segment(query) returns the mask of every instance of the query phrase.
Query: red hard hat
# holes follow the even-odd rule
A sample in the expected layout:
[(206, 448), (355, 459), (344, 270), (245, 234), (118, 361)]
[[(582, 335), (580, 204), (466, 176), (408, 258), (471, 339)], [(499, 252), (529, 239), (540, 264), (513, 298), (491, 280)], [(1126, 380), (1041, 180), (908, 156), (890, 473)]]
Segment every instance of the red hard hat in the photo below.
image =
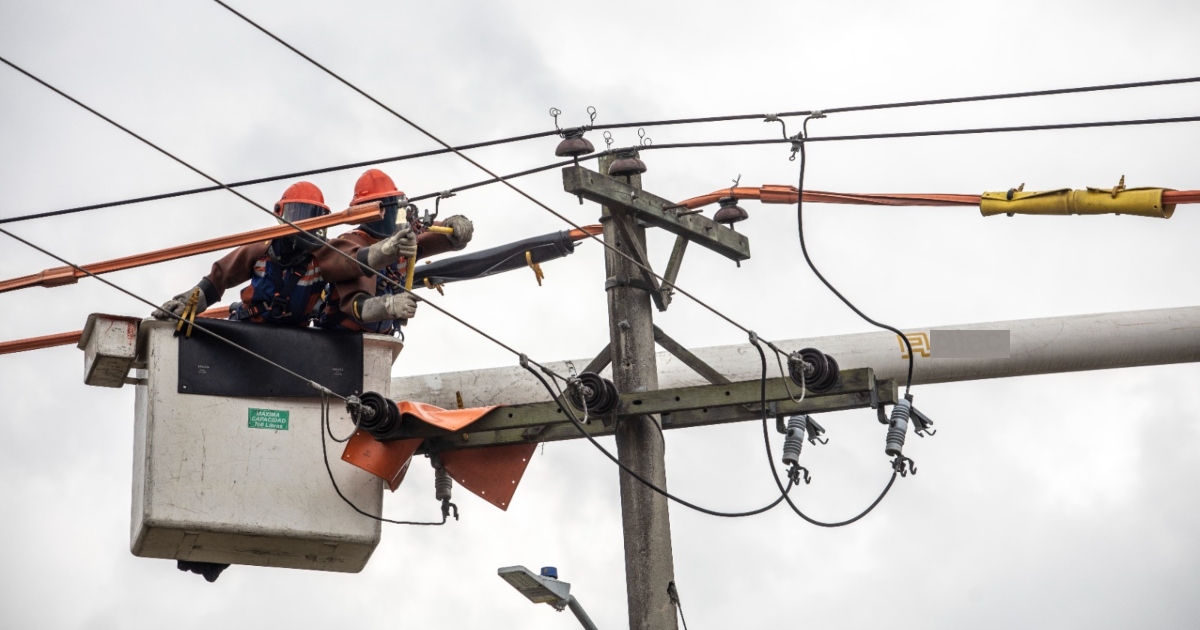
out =
[(302, 181), (294, 184), (287, 188), (274, 208), (276, 214), (281, 214), (283, 204), (293, 202), (314, 204), (329, 211), (328, 206), (324, 202), (323, 195), (320, 189), (315, 185), (306, 181)]
[(382, 198), (394, 196), (404, 196), (403, 192), (397, 189), (392, 179), (385, 173), (377, 169), (369, 169), (357, 180), (354, 190), (354, 196), (350, 205), (357, 205)]

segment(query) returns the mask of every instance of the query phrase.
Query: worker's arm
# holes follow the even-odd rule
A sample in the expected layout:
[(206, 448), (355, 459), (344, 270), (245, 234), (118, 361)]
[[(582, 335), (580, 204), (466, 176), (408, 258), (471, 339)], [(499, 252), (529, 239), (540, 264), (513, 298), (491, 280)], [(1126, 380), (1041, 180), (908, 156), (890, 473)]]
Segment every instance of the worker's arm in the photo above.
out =
[(473, 223), (464, 216), (456, 215), (442, 221), (436, 221), (434, 225), (452, 228), (454, 233), (449, 235), (435, 232), (425, 232), (418, 236), (417, 243), (417, 260), (451, 251), (458, 251), (464, 249), (473, 237)]
[(378, 242), (373, 238), (359, 230), (353, 230), (329, 241), (328, 246), (320, 248), (314, 255), (323, 277), (326, 281), (335, 284), (353, 281), (368, 275), (373, 275), (361, 265), (358, 259), (360, 252)]
[(257, 260), (265, 254), (269, 245), (269, 240), (241, 246), (214, 262), (208, 275), (202, 278), (195, 287), (174, 297), (152, 313), (153, 317), (160, 319), (170, 319), (170, 314), (181, 315), (190, 296), (197, 289), (201, 290), (197, 302), (197, 312), (203, 312), (210, 305), (220, 301), (226, 289), (247, 281), (252, 277)]

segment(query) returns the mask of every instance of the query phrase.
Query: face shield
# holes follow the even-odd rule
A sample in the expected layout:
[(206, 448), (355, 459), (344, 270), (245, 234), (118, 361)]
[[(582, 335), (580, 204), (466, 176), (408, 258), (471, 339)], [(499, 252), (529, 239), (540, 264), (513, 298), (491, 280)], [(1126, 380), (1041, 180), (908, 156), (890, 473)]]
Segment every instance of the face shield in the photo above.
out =
[[(324, 243), (326, 234), (326, 229), (309, 230), (309, 234), (296, 233), (272, 240), (272, 247), (278, 256), (288, 258), (306, 252), (314, 251)], [(329, 210), (319, 205), (305, 202), (289, 202), (283, 204), (280, 223), (286, 221), (294, 223), (298, 221), (328, 215)]]
[(383, 215), (381, 219), (360, 225), (361, 229), (373, 237), (379, 239), (383, 239), (392, 235), (396, 230), (397, 225), (402, 221), (402, 216), (407, 204), (407, 197), (402, 195), (398, 196), (386, 197), (379, 200)]

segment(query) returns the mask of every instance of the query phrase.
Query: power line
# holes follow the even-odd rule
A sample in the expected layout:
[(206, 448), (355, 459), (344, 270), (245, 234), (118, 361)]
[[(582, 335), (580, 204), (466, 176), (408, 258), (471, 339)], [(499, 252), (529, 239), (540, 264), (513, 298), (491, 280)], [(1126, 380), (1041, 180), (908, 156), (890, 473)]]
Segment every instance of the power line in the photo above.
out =
[[(363, 167), (428, 157), (449, 153), (449, 149), (436, 149), (421, 152), (338, 165), (234, 182), (221, 186), (207, 186), (95, 204), (11, 217), (0, 218), (0, 224), (4, 224), (36, 219), (59, 216), (100, 209), (180, 197), (232, 188), (237, 188), (278, 181)], [(556, 130), (463, 145), (454, 148), (465, 150), (539, 138), (557, 134)], [(437, 192), (417, 199), (436, 196)], [(6, 60), (0, 59), (14, 68), (13, 64)]]
[[(826, 108), (820, 111), (826, 114), (928, 106), (1070, 94), (1185, 84), (1200, 82), (1200, 76), (1180, 78), (1042, 90), (896, 102)], [(590, 128), (599, 130), (610, 129), (750, 120), (760, 120), (772, 117), (776, 118), (809, 116), (818, 110), (801, 110), (769, 114), (745, 114), (618, 123), (591, 125)]]
[[(908, 351), (908, 368), (905, 395), (910, 393), (915, 357), (911, 344), (906, 335), (896, 328), (872, 319), (857, 307), (831, 284), (817, 268), (810, 257), (806, 245), (803, 223), (803, 200), (804, 180), (807, 162), (805, 144), (801, 143), (799, 147), (800, 162), (798, 179), (797, 212), (797, 226), (800, 245), (804, 259), (812, 271), (825, 286), (847, 306), (865, 321), (879, 328), (893, 332), (902, 340)], [(813, 116), (804, 119), (802, 130), (802, 136), (807, 136), (807, 125)]]
[[(1181, 78), (1019, 92), (838, 107), (824, 109), (824, 113), (842, 113), (1045, 96), (1186, 84), (1200, 82), (1200, 77)], [(561, 134), (557, 129), (438, 149), (299, 171), (229, 183), (229, 189), (351, 169), (440, 155), (460, 150), (466, 150), (542, 138)], [(805, 116), (812, 114), (814, 110), (800, 110), (769, 114), (746, 114), (654, 120), (590, 125), (583, 127), (588, 130), (597, 130), (752, 120)], [(221, 190), (222, 186), (207, 186), (95, 204), (4, 218), (0, 218), (1, 224), (58, 216), (99, 209), (179, 197)], [(689, 148), (709, 146), (734, 146), (738, 144), (767, 144), (771, 142), (747, 141), (736, 143), (684, 143), (658, 146), (654, 148)], [(452, 190), (457, 191), (494, 183), (499, 180), (493, 179)], [(541, 171), (532, 170), (504, 177), (510, 179)], [(419, 200), (436, 196), (438, 192), (413, 198)], [(863, 136), (844, 139), (867, 139)], [(547, 170), (555, 166), (547, 166), (540, 170)]]
[[(275, 213), (236, 190), (230, 188), (213, 177), (101, 113), (16, 65), (1, 56), (1, 61), (42, 85), (123, 131), (225, 190), (237, 196), (261, 211), (322, 243), (322, 246), (361, 267), (356, 259), (336, 248), (331, 246), (329, 242), (322, 239), (298, 226), (293, 222)], [(428, 303), (431, 307), (518, 357), (527, 356), (498, 339), (434, 303), (422, 297), (422, 301)], [(370, 269), (372, 274), (398, 288), (404, 289), (399, 283), (376, 270)], [(533, 363), (545, 370), (549, 369), (534, 361)]]

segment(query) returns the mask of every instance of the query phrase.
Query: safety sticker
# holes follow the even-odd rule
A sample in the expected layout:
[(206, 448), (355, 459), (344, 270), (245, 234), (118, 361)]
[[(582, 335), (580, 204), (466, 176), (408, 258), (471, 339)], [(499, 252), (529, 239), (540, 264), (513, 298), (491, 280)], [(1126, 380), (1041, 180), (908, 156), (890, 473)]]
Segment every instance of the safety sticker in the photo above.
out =
[(256, 429), (288, 430), (289, 426), (289, 411), (285, 410), (280, 410), (248, 408), (248, 427)]

